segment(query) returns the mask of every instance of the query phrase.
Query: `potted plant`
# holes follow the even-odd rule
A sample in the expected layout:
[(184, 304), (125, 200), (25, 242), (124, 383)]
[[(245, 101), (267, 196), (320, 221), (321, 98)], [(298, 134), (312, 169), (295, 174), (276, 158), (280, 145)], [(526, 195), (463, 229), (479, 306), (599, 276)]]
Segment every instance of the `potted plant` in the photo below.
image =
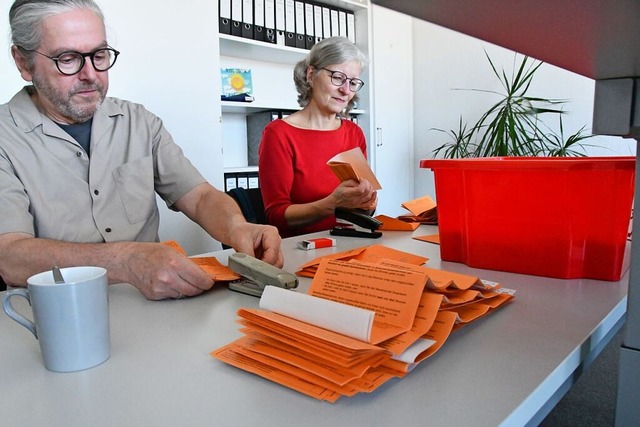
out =
[[(485, 112), (473, 126), (469, 126), (460, 118), (458, 129), (447, 131), (435, 129), (448, 135), (450, 140), (433, 150), (436, 157), (453, 158), (506, 156), (586, 156), (584, 140), (594, 136), (585, 132), (584, 126), (577, 132), (565, 138), (562, 120), (564, 100), (534, 97), (527, 94), (535, 73), (543, 63), (524, 56), (515, 72), (510, 77), (503, 69), (500, 73), (485, 50), (485, 54), (494, 73), (499, 80), (504, 91), (503, 93), (488, 90), (470, 89), (474, 91), (496, 94), (501, 98)], [(559, 131), (554, 131), (540, 119), (540, 115), (556, 115), (559, 122)]]

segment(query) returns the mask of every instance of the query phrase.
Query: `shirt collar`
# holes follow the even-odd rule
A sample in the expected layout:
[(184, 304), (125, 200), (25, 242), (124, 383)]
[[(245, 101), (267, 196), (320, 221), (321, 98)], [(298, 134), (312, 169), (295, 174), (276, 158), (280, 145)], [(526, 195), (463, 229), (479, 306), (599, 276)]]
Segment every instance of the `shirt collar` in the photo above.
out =
[[(43, 131), (47, 133), (55, 128), (60, 129), (52, 120), (40, 112), (32, 100), (30, 95), (36, 89), (31, 85), (27, 85), (9, 101), (9, 111), (16, 125), (26, 132), (30, 132), (39, 126), (43, 126)], [(94, 115), (94, 123), (99, 122), (103, 127), (108, 126), (115, 116), (124, 114), (123, 108), (107, 96)]]

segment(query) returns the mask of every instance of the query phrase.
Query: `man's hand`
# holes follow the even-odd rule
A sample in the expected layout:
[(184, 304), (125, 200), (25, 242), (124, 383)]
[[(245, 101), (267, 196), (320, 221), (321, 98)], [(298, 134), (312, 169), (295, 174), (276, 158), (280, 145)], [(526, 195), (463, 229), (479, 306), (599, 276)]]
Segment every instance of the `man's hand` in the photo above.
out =
[(138, 289), (147, 299), (154, 300), (199, 295), (213, 286), (213, 281), (203, 270), (190, 260), (171, 248), (159, 243), (132, 243), (128, 246), (130, 253), (126, 256), (121, 258), (125, 264), (122, 267), (128, 282)]
[(281, 240), (278, 231), (275, 227), (266, 225), (260, 225), (244, 222), (240, 222), (233, 226), (230, 244), (237, 252), (242, 252), (248, 255), (253, 256), (277, 267), (282, 267), (284, 263), (284, 259), (281, 250)]
[(8, 284), (13, 286), (24, 287), (29, 276), (50, 269), (55, 265), (62, 267), (85, 265), (101, 266), (107, 269), (110, 284), (119, 283), (130, 283), (140, 291), (146, 298), (154, 300), (197, 295), (211, 288), (214, 282), (206, 272), (182, 254), (167, 246), (159, 243), (122, 242), (102, 243), (74, 243), (38, 238), (22, 233), (8, 233), (0, 236), (0, 273)]
[(204, 183), (194, 188), (176, 202), (174, 207), (184, 213), (216, 239), (233, 247), (236, 251), (248, 254), (278, 267), (282, 267), (284, 261), (280, 246), (281, 239), (276, 228), (272, 226), (252, 224), (246, 221), (238, 205), (231, 197), (208, 184)]

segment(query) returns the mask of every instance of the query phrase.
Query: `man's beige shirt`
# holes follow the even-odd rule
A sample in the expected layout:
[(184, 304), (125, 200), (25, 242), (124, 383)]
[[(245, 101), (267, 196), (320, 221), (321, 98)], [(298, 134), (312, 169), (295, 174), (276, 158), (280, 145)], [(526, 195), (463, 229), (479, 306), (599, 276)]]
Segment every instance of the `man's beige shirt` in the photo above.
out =
[(138, 104), (108, 97), (94, 115), (91, 134), (90, 159), (78, 143), (55, 123), (39, 112), (25, 87), (6, 104), (0, 105), (0, 234), (11, 232), (26, 232), (38, 237), (75, 242), (158, 241), (159, 214), (156, 202), (156, 192), (170, 206), (205, 179), (185, 157), (164, 127), (160, 119)]

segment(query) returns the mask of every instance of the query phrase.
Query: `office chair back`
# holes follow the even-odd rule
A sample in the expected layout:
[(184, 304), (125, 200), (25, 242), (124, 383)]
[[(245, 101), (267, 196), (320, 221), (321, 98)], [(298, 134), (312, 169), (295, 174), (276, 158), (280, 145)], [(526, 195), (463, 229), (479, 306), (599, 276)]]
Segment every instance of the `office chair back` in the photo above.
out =
[[(233, 198), (239, 206), (247, 222), (258, 224), (266, 224), (265, 211), (261, 193), (259, 188), (247, 189), (240, 187), (227, 191), (227, 194)], [(227, 249), (231, 247), (223, 243), (222, 245), (223, 249)]]
[(246, 220), (249, 222), (257, 224), (266, 224), (264, 209), (265, 211), (261, 193), (259, 188), (255, 188), (247, 189), (239, 187), (230, 190), (227, 192), (238, 204)]

